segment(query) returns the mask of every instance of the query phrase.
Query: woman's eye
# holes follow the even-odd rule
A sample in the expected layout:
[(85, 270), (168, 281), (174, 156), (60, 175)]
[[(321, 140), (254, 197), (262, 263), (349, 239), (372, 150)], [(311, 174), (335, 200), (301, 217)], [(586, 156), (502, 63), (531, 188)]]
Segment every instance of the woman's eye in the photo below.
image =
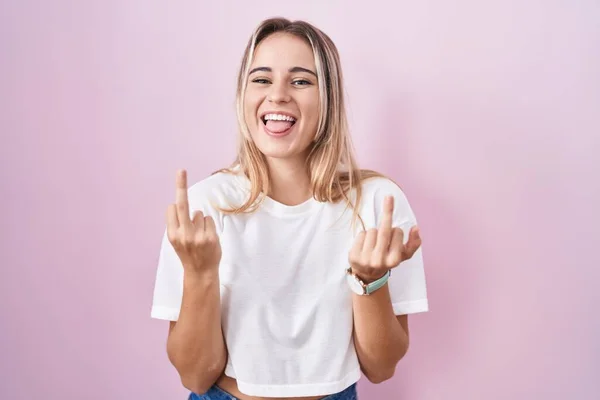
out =
[[(304, 79), (299, 79), (292, 82), (292, 84), (296, 86), (302, 86), (309, 85), (313, 84), (309, 81)], [(272, 83), (267, 79), (263, 78), (257, 78), (252, 80), (253, 83), (262, 84), (268, 84)]]
[(305, 85), (309, 85), (312, 83), (306, 80), (304, 80), (300, 79), (302, 80), (297, 80), (293, 82), (294, 85), (298, 85), (301, 86)]

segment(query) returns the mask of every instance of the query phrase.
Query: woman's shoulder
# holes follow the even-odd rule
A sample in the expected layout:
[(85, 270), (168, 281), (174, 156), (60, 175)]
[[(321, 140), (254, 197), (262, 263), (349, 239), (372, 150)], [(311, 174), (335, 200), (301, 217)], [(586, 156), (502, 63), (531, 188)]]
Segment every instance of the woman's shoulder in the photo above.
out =
[(188, 200), (190, 205), (190, 209), (199, 209), (209, 204), (213, 207), (228, 207), (232, 201), (236, 201), (244, 197), (247, 187), (247, 183), (244, 176), (237, 170), (233, 168), (219, 170), (200, 180), (191, 185), (188, 189)]
[(379, 174), (369, 174), (361, 181), (361, 198), (359, 210), (361, 215), (374, 217), (371, 226), (377, 226), (382, 209), (385, 197), (390, 196), (394, 197), (394, 220), (396, 224), (403, 224), (407, 221), (413, 221), (415, 219), (411, 205), (404, 191), (398, 183), (392, 178)]
[(240, 174), (236, 170), (224, 169), (216, 171), (192, 184), (189, 188), (189, 193), (197, 193), (212, 192), (216, 190), (222, 190), (239, 185)]
[(362, 196), (368, 198), (390, 195), (395, 197), (400, 196), (404, 196), (404, 192), (400, 185), (396, 181), (389, 177), (374, 171), (368, 170), (362, 173), (363, 177), (361, 184)]

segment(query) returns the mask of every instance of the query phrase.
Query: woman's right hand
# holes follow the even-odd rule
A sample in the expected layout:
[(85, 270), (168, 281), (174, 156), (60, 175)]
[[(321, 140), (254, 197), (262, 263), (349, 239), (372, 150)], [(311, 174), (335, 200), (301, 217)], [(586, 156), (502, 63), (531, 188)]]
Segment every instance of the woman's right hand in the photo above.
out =
[(191, 219), (188, 200), (187, 174), (185, 170), (178, 170), (176, 180), (176, 203), (168, 205), (167, 216), (167, 233), (168, 239), (174, 248), (182, 263), (186, 273), (197, 275), (202, 275), (206, 273), (217, 273), (222, 253), (221, 248), (214, 221), (211, 216), (206, 216), (200, 211), (196, 211)]

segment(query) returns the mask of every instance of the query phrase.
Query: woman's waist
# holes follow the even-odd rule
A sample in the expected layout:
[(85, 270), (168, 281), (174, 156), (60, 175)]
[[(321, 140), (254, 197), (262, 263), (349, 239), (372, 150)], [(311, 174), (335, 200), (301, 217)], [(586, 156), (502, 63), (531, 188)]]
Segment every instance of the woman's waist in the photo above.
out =
[(237, 380), (224, 374), (222, 374), (215, 384), (213, 390), (222, 391), (224, 395), (230, 395), (240, 400), (356, 400), (356, 392), (355, 383), (341, 392), (332, 395), (330, 394), (325, 394), (313, 396), (293, 397), (264, 397), (247, 395), (241, 392), (238, 387)]
[(216, 385), (223, 390), (241, 400), (316, 400), (323, 399), (326, 395), (321, 396), (303, 397), (284, 397), (286, 398), (262, 397), (251, 396), (241, 393), (239, 390), (236, 379), (223, 374), (216, 383)]

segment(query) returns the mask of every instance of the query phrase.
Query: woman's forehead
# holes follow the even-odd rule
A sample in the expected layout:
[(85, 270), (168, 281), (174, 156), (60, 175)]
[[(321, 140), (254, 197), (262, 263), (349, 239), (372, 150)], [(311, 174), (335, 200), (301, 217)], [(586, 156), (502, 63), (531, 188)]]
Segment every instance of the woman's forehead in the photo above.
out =
[(312, 49), (308, 43), (303, 39), (291, 34), (278, 33), (273, 34), (261, 41), (257, 47), (253, 58), (252, 67), (268, 67), (275, 70), (281, 69), (288, 70), (295, 67), (303, 67), (315, 71), (314, 55)]

